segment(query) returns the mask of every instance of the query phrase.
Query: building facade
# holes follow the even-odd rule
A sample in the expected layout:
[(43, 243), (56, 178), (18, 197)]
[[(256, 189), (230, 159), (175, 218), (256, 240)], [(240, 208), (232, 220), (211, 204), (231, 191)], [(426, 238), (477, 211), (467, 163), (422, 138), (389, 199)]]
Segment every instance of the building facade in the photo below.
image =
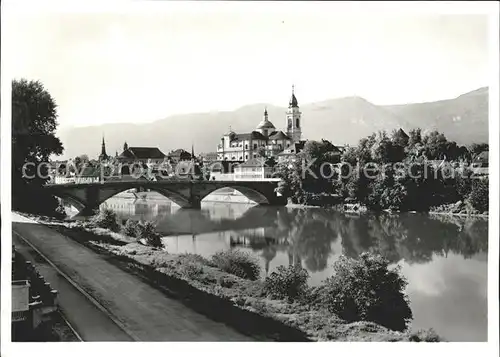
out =
[(223, 136), (217, 148), (217, 160), (240, 161), (245, 161), (260, 157), (273, 157), (284, 151), (295, 143), (301, 141), (301, 129), (302, 121), (297, 99), (292, 86), (292, 94), (286, 114), (285, 119), (285, 132), (276, 129), (274, 125), (269, 119), (266, 107), (263, 118), (254, 131), (247, 133), (236, 133), (231, 131)]
[(268, 180), (272, 179), (273, 172), (273, 168), (269, 165), (266, 164), (266, 160), (262, 158), (253, 158), (235, 167), (234, 172), (234, 181), (253, 181)]
[(141, 163), (145, 164), (149, 163), (156, 164), (162, 164), (167, 157), (159, 148), (153, 147), (129, 147), (126, 142), (124, 145), (124, 151), (115, 158), (120, 163)]
[(193, 149), (191, 154), (187, 151), (183, 149), (177, 149), (173, 151), (171, 151), (168, 155), (169, 159), (174, 163), (178, 163), (184, 161), (190, 161), (195, 158), (194, 157), (194, 151)]

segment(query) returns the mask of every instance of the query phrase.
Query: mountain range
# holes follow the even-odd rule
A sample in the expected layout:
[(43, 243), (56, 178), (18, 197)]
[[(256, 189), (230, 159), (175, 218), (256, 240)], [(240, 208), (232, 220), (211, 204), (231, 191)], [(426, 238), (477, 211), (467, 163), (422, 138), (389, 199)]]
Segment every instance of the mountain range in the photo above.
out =
[[(327, 139), (337, 145), (356, 145), (359, 139), (379, 130), (385, 130), (389, 133), (394, 129), (402, 128), (406, 131), (419, 127), (424, 133), (434, 130), (444, 133), (447, 138), (463, 145), (488, 141), (488, 87), (483, 87), (455, 98), (433, 102), (381, 106), (372, 103), (361, 97), (344, 97), (300, 105), (302, 117), (303, 138), (314, 140)], [(87, 153), (92, 159), (100, 155), (102, 135), (105, 134), (107, 153), (111, 155), (122, 151), (124, 140), (131, 146), (147, 146), (158, 147), (165, 153), (180, 148), (190, 151), (193, 144), (196, 153), (215, 151), (223, 134), (231, 128), (236, 132), (251, 132), (262, 119), (264, 108), (267, 107), (269, 119), (279, 130), (284, 130), (286, 108), (261, 103), (248, 105), (233, 111), (209, 112), (205, 113), (174, 115), (151, 123), (137, 124), (104, 124), (99, 126), (75, 127), (59, 130), (58, 134), (65, 148), (64, 159)]]

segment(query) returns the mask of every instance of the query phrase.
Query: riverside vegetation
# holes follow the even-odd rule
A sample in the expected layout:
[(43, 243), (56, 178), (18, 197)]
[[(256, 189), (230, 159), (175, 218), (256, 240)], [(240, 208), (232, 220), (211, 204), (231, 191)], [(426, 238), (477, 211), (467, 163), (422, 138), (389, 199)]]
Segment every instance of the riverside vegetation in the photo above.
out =
[[(208, 259), (196, 254), (169, 254), (168, 248), (158, 243), (159, 234), (155, 230), (152, 222), (134, 222), (129, 220), (122, 226), (113, 212), (106, 209), (87, 222), (44, 221), (68, 236), (100, 252), (125, 261), (129, 270), (132, 265), (135, 272), (140, 271), (154, 284), (171, 289), (182, 280), (194, 290), (188, 295), (205, 294), (230, 304), (233, 308), (253, 314), (263, 319), (262, 326), (268, 326), (268, 321), (301, 332), (306, 340), (323, 341), (435, 341), (442, 340), (432, 330), (412, 332), (408, 330), (412, 315), (405, 289), (406, 281), (399, 270), (389, 268), (389, 261), (376, 254), (364, 253), (357, 259), (342, 256), (334, 265), (335, 274), (327, 279), (319, 286), (311, 287), (307, 284), (308, 272), (299, 266), (282, 266), (262, 280), (260, 265), (253, 255), (237, 250), (218, 252)], [(243, 319), (231, 321), (238, 328), (247, 328)], [(217, 318), (230, 319), (231, 313), (224, 313)], [(274, 331), (268, 338), (282, 340)]]
[[(461, 202), (460, 212), (468, 214), (488, 214), (488, 178), (475, 176), (469, 167), (474, 158), (480, 153), (488, 150), (488, 144), (475, 144), (467, 148), (447, 139), (443, 134), (435, 131), (423, 136), (420, 129), (413, 129), (407, 135), (401, 130), (394, 130), (391, 136), (382, 131), (361, 139), (356, 147), (349, 147), (342, 153), (327, 140), (306, 142), (303, 151), (297, 155), (299, 160), (278, 164), (275, 171), (277, 177), (282, 179), (279, 185), (279, 192), (296, 204), (309, 205), (342, 205), (343, 202), (350, 201), (374, 211), (390, 210), (397, 211), (444, 211), (448, 205)], [(311, 163), (308, 171), (303, 163)], [(337, 168), (328, 165), (321, 167), (327, 163), (335, 164)]]

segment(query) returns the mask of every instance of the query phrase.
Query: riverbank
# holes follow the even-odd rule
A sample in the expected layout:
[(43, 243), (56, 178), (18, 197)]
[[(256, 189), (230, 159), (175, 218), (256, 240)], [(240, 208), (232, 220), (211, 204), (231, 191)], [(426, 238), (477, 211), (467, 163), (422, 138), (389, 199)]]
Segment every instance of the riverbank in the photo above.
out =
[(137, 243), (136, 239), (98, 228), (91, 228), (80, 222), (71, 222), (51, 221), (38, 217), (31, 217), (74, 240), (105, 256), (107, 260), (127, 271), (140, 277), (167, 294), (181, 298), (193, 309), (215, 319), (221, 320), (248, 335), (260, 334), (262, 339), (284, 341), (404, 341), (435, 340), (436, 336), (431, 333), (404, 333), (392, 331), (374, 323), (362, 321), (349, 323), (326, 311), (303, 303), (290, 303), (284, 300), (272, 300), (262, 295), (263, 282), (259, 280), (253, 281), (240, 278), (217, 269), (208, 260), (196, 255), (186, 254), (173, 254), (160, 250)]
[(432, 207), (429, 212), (429, 214), (438, 215), (443, 215), (463, 217), (479, 217), (488, 218), (489, 214), (489, 211), (481, 212), (474, 209), (468, 202), (458, 201), (459, 202), (448, 204), (443, 205), (436, 207)]
[[(355, 213), (359, 214), (370, 213), (379, 213), (383, 212), (388, 213), (406, 213), (403, 211), (388, 210), (376, 211), (370, 210), (364, 205), (355, 203), (353, 204), (343, 204), (331, 206), (316, 206), (312, 205), (288, 203), (285, 207), (294, 208), (329, 208), (345, 213)], [(488, 218), (489, 216), (488, 212), (479, 213), (468, 211), (459, 211), (457, 212), (455, 204), (451, 204), (449, 205), (444, 205), (436, 208), (432, 208), (428, 211), (422, 213), (426, 213), (430, 215), (439, 215), (460, 217), (467, 218)], [(416, 211), (406, 211), (409, 213), (416, 213)]]

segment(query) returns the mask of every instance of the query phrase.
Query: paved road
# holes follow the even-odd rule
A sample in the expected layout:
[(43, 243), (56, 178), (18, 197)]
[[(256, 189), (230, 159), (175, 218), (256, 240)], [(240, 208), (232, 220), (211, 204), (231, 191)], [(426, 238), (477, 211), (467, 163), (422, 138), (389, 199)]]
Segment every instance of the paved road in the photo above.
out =
[[(138, 278), (122, 270), (105, 260), (101, 256), (53, 230), (26, 218), (13, 213), (13, 239), (24, 253), (28, 254), (53, 287), (60, 292), (60, 305), (67, 319), (85, 341), (125, 341), (129, 340), (150, 341), (248, 341), (252, 339), (221, 323), (213, 321), (183, 305), (180, 301), (172, 299), (142, 281)], [(50, 262), (44, 261), (41, 255)]]

